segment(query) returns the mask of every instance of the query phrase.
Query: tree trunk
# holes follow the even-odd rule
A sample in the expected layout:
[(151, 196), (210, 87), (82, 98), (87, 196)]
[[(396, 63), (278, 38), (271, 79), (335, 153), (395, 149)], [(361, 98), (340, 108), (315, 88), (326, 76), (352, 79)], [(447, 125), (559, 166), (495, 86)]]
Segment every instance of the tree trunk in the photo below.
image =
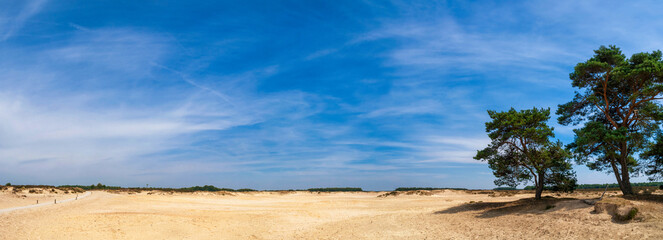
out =
[(624, 196), (629, 195), (633, 195), (633, 192), (632, 187), (630, 181), (630, 173), (628, 167), (628, 147), (625, 141), (621, 143), (619, 163), (621, 168), (621, 179), (618, 177), (617, 179), (621, 190)]
[(629, 173), (627, 165), (625, 161), (621, 166), (621, 179), (620, 188), (624, 196), (629, 195), (634, 195), (630, 181), (630, 173)]
[(611, 166), (613, 170), (613, 172), (615, 176), (620, 189), (622, 190), (624, 189), (623, 185), (624, 186), (619, 169), (615, 160), (611, 160)]
[(541, 198), (542, 193), (543, 189), (544, 175), (543, 173), (539, 173), (538, 175), (538, 179), (536, 188), (535, 197), (536, 200), (540, 200)]

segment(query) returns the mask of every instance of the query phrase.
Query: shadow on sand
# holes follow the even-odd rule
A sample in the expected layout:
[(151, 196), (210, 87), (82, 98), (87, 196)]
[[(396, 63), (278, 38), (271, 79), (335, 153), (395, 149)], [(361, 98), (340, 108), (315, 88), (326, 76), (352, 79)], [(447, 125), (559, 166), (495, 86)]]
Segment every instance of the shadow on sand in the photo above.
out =
[(523, 214), (544, 214), (565, 209), (571, 209), (590, 208), (591, 206), (582, 202), (582, 200), (571, 198), (563, 198), (545, 197), (538, 201), (533, 198), (529, 198), (506, 202), (489, 202), (467, 203), (436, 212), (434, 214), (453, 214), (462, 212), (481, 211), (477, 217), (482, 218), (490, 218), (514, 214), (518, 215)]
[(625, 199), (635, 201), (644, 201), (656, 203), (663, 203), (663, 195), (656, 195), (646, 194), (642, 194), (640, 195), (627, 195), (622, 197)]

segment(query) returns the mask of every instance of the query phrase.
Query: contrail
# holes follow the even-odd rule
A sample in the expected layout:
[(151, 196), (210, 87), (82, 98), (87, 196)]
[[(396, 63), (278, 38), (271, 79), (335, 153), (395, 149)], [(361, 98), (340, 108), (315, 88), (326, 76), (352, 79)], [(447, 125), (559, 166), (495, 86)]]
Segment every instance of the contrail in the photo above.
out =
[(230, 104), (234, 106), (236, 105), (231, 101), (230, 101), (228, 97), (224, 94), (208, 87), (204, 86), (201, 85), (187, 78), (184, 74), (180, 72), (162, 65), (152, 62), (152, 65), (166, 70), (174, 73), (180, 76), (180, 78), (191, 85), (200, 89), (203, 90), (207, 91), (220, 98)]

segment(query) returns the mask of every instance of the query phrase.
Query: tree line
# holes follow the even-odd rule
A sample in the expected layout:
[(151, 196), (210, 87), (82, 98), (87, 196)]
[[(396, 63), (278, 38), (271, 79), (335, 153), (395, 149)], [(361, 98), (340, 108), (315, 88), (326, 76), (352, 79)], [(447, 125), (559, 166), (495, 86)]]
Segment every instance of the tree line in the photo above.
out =
[[(598, 189), (611, 188), (609, 189), (619, 188), (619, 184), (613, 183), (615, 184), (581, 184), (577, 185), (575, 189)], [(658, 187), (663, 186), (663, 182), (643, 182), (639, 183), (632, 183), (633, 188), (634, 187)], [(536, 188), (533, 186), (527, 186), (522, 190), (533, 190)]]
[(555, 139), (554, 128), (547, 125), (550, 115), (550, 108), (536, 108), (521, 110), (512, 109), (502, 112), (488, 110), (491, 121), (486, 123), (486, 131), (491, 140), (487, 147), (477, 152), (475, 159), (488, 162), (489, 166), (493, 171), (496, 185), (514, 187), (522, 183), (534, 182), (535, 198), (540, 200), (543, 189), (548, 189), (556, 191), (571, 191), (577, 187), (576, 173), (572, 169), (572, 159), (577, 164), (585, 165), (594, 170), (613, 173), (620, 189), (625, 196), (634, 194), (630, 178), (642, 173), (648, 176), (652, 180), (663, 178), (663, 133), (660, 128), (663, 118), (663, 106), (660, 102), (663, 98), (663, 53), (659, 51), (637, 53), (627, 58), (618, 47), (612, 45), (607, 47), (603, 46), (594, 51), (594, 56), (586, 61), (577, 64), (570, 76), (571, 84), (576, 90), (573, 100), (557, 106), (558, 123), (565, 126), (578, 126), (574, 130), (574, 140), (566, 145)]

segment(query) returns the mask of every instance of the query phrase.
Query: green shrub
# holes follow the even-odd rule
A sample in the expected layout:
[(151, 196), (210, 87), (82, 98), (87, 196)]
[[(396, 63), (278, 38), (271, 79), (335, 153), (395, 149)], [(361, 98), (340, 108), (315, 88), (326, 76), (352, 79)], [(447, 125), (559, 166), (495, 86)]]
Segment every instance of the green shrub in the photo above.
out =
[(629, 211), (629, 213), (626, 220), (630, 220), (634, 218), (637, 214), (638, 213), (638, 209), (634, 207)]
[(244, 189), (238, 189), (233, 191), (240, 192), (252, 192), (257, 191), (257, 190), (246, 188), (242, 188)]
[(178, 190), (188, 192), (199, 191), (207, 191), (211, 192), (220, 191), (234, 191), (233, 189), (223, 188), (218, 188), (212, 185), (206, 185), (202, 186), (197, 186), (186, 188), (182, 188)]

